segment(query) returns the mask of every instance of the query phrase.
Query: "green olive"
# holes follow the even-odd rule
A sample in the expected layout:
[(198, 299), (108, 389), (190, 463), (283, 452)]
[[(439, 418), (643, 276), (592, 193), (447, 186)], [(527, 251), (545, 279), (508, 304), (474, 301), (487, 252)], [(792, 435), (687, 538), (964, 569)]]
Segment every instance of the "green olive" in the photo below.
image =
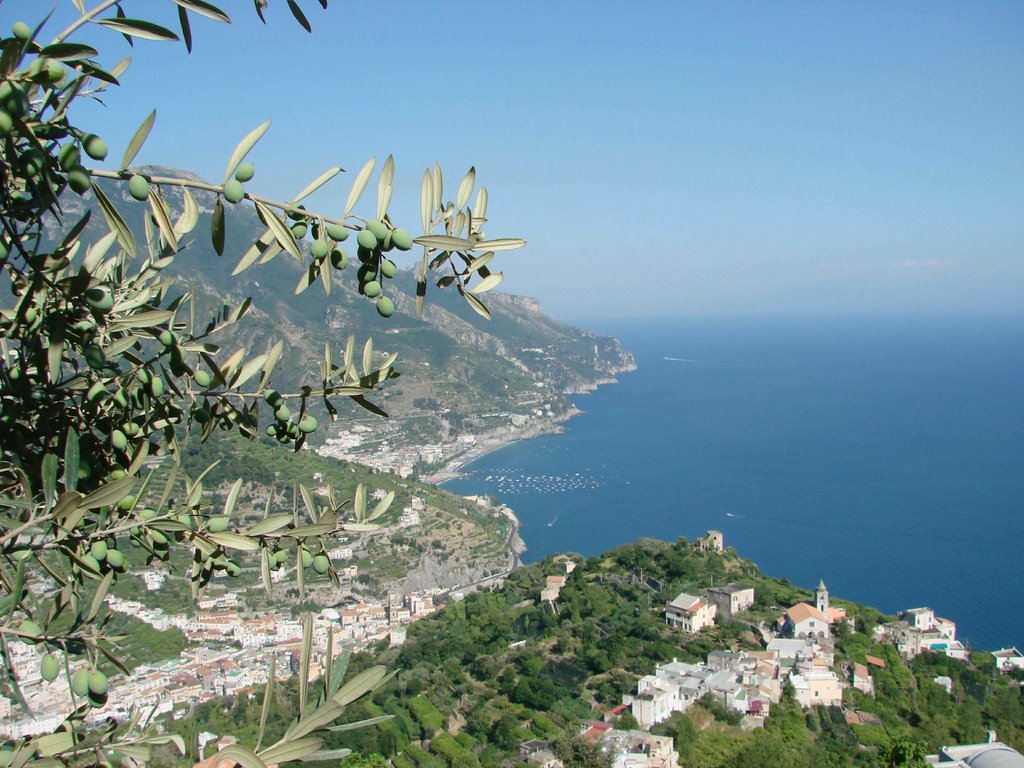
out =
[(25, 635), (21, 637), (22, 642), (29, 645), (34, 645), (38, 643), (40, 638), (43, 634), (42, 628), (35, 622), (31, 620), (24, 620), (18, 627), (19, 631)]
[(330, 249), (328, 242), (323, 239), (316, 239), (310, 247), (311, 256), (318, 261), (320, 261), (327, 257)]
[(236, 179), (231, 179), (224, 183), (223, 191), (224, 197), (229, 203), (238, 204), (245, 196), (245, 192), (243, 184)]
[(102, 160), (107, 157), (108, 149), (105, 141), (99, 137), (93, 134), (89, 134), (84, 139), (82, 145), (87, 155), (94, 160)]
[(110, 310), (113, 305), (113, 297), (110, 288), (103, 286), (96, 286), (85, 290), (85, 299), (87, 304), (94, 309), (104, 312)]
[(71, 682), (71, 689), (75, 695), (82, 697), (87, 696), (89, 692), (89, 680), (90, 674), (88, 670), (83, 668), (78, 670), (72, 675)]
[(40, 676), (47, 682), (51, 682), (56, 679), (60, 671), (60, 666), (56, 657), (47, 652), (42, 658), (40, 662)]
[(83, 194), (91, 188), (91, 177), (87, 169), (80, 165), (75, 165), (68, 169), (67, 176), (68, 186), (75, 192), (79, 194)]
[(387, 237), (388, 231), (387, 227), (382, 223), (378, 221), (371, 221), (366, 223), (366, 229), (370, 231), (374, 236), (378, 243), (382, 243), (385, 239)]
[(108, 680), (105, 674), (97, 670), (89, 674), (87, 682), (89, 693), (99, 696), (106, 694), (108, 687)]
[(410, 234), (405, 229), (395, 229), (392, 233), (391, 240), (392, 244), (398, 249), (403, 251), (407, 251), (411, 249), (413, 245), (413, 240)]
[(129, 193), (135, 200), (144, 201), (148, 199), (149, 193), (149, 183), (147, 179), (141, 175), (135, 174), (129, 179), (128, 186)]
[(377, 248), (378, 242), (377, 238), (374, 235), (369, 229), (362, 229), (357, 236), (357, 242), (360, 247), (371, 251)]
[(234, 176), (237, 181), (242, 183), (250, 181), (254, 176), (255, 172), (254, 165), (250, 162), (245, 162), (238, 166)]

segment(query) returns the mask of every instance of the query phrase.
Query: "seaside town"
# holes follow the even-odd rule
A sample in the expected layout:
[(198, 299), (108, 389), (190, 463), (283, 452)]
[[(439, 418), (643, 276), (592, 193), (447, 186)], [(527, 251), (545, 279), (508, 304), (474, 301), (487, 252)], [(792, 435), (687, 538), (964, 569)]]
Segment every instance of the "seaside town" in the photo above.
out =
[[(835, 664), (835, 634), (840, 625), (855, 629), (844, 608), (832, 604), (827, 586), (821, 580), (814, 592), (814, 602), (796, 602), (769, 624), (744, 618), (755, 602), (755, 588), (739, 582), (707, 587), (701, 595), (680, 593), (657, 610), (681, 639), (723, 622), (736, 621), (747, 624), (764, 648), (758, 651), (721, 648), (709, 651), (700, 663), (666, 660), (640, 679), (619, 706), (581, 724), (580, 735), (610, 755), (614, 768), (669, 768), (678, 764), (672, 737), (650, 734), (650, 727), (709, 699), (734, 714), (744, 729), (762, 728), (788, 685), (801, 707), (840, 706), (848, 724), (881, 725), (880, 719), (869, 711), (844, 706), (844, 692), (851, 687), (870, 697), (874, 695), (873, 671), (886, 668), (886, 660), (867, 654), (865, 664)], [(255, 695), (266, 682), (273, 661), (276, 678), (283, 680), (299, 671), (303, 621), (286, 615), (248, 615), (238, 592), (222, 589), (198, 600), (194, 615), (148, 608), (143, 601), (106, 596), (106, 603), (113, 612), (135, 617), (158, 630), (178, 628), (189, 642), (178, 658), (155, 665), (140, 665), (131, 675), (112, 678), (109, 703), (90, 712), (87, 719), (96, 725), (111, 717), (124, 720), (134, 714), (186, 716), (195, 705), (222, 696)], [(390, 646), (403, 644), (409, 624), (444, 607), (446, 601), (464, 599), (464, 593), (435, 589), (390, 595), (385, 605), (368, 602), (351, 590), (344, 592), (338, 608), (325, 608), (311, 618), (312, 649), (311, 678), (320, 676), (328, 647), (356, 650), (385, 640)], [(72, 702), (65, 678), (46, 683), (40, 672), (41, 653), (35, 646), (13, 643), (10, 656), (32, 716), (26, 715), (8, 698), (0, 696), (0, 737), (17, 738), (56, 729)], [(956, 638), (956, 624), (926, 608), (912, 608), (874, 629), (874, 640), (894, 646), (901, 657), (908, 660), (922, 653), (940, 653), (963, 662), (969, 651)], [(555, 614), (559, 609), (559, 596), (578, 565), (571, 557), (555, 558), (558, 573), (547, 575), (535, 599)], [(521, 762), (546, 768), (562, 767), (546, 741), (532, 740), (521, 744)], [(991, 652), (1000, 671), (1024, 670), (1024, 655), (1014, 647)], [(704, 551), (723, 552), (722, 532), (710, 531), (693, 545)], [(167, 575), (161, 569), (145, 573), (146, 590), (159, 591)], [(352, 547), (343, 545), (329, 555), (340, 562), (352, 558)], [(637, 727), (617, 730), (616, 722), (628, 711)], [(950, 677), (936, 677), (934, 682), (952, 692)], [(932, 765), (958, 766), (937, 756)], [(986, 749), (1001, 745), (995, 738), (987, 745), (974, 745)], [(349, 579), (356, 574), (354, 565), (343, 570)], [(275, 582), (285, 577), (282, 572), (274, 572)]]
[(319, 455), (360, 464), (379, 472), (387, 472), (405, 479), (413, 476), (419, 469), (430, 473), (422, 479), (426, 482), (439, 483), (459, 476), (459, 469), (487, 453), (510, 443), (546, 434), (556, 434), (562, 431), (561, 422), (578, 412), (573, 407), (566, 413), (556, 414), (551, 403), (542, 403), (532, 414), (524, 414), (503, 412), (467, 419), (467, 425), (476, 428), (478, 432), (462, 432), (449, 442), (405, 444), (402, 431), (397, 423), (381, 425), (377, 422), (370, 424), (357, 422), (346, 426), (345, 430), (325, 439), (324, 443), (314, 448)]
[[(263, 614), (247, 605), (231, 579), (222, 572), (189, 611), (170, 613), (146, 605), (143, 597), (127, 599), (108, 594), (104, 601), (112, 612), (135, 618), (160, 631), (179, 629), (188, 644), (178, 657), (154, 666), (141, 665), (130, 675), (112, 678), (107, 705), (90, 710), (88, 721), (96, 725), (111, 717), (122, 720), (141, 710), (151, 717), (173, 712), (180, 718), (197, 703), (253, 691), (267, 682), (272, 657), (277, 679), (287, 679), (298, 670), (303, 632), (302, 621), (286, 613)], [(320, 676), (329, 643), (334, 650), (358, 650), (383, 640), (393, 645), (403, 644), (407, 625), (444, 607), (445, 601), (462, 599), (467, 591), (488, 583), (491, 579), (455, 588), (436, 587), (390, 594), (383, 605), (359, 592), (358, 541), (342, 538), (327, 552), (344, 590), (330, 594), (337, 607), (324, 608), (312, 617), (312, 645), (311, 676)], [(0, 694), (0, 737), (15, 738), (54, 730), (74, 704), (64, 675), (48, 683), (41, 673), (42, 652), (34, 646), (16, 642), (10, 646), (10, 661), (31, 714)], [(418, 526), (429, 509), (423, 498), (414, 496), (392, 524), (373, 533), (385, 535)], [(171, 575), (166, 565), (156, 560), (139, 574), (147, 592), (159, 592)], [(487, 499), (467, 496), (467, 501), (513, 521), (510, 540), (516, 535), (518, 521), (506, 506), (493, 507)], [(271, 582), (277, 586), (294, 577), (293, 569), (282, 568), (271, 572)], [(378, 491), (372, 497), (378, 502), (384, 494)], [(79, 667), (71, 665), (69, 675)]]

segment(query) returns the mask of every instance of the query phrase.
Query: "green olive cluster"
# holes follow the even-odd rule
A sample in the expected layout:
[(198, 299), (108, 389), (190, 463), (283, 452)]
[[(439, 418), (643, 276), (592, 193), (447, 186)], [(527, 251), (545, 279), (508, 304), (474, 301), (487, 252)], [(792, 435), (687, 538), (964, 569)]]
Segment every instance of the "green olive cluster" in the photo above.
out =
[(264, 393), (264, 399), (269, 406), (274, 409), (274, 421), (266, 429), (266, 434), (284, 444), (293, 442), (305, 435), (316, 431), (318, 427), (318, 421), (312, 414), (304, 413), (294, 419), (291, 410), (280, 393), (273, 389), (267, 389)]
[(75, 695), (86, 699), (92, 707), (101, 707), (107, 702), (107, 693), (109, 685), (107, 677), (103, 672), (93, 669), (81, 668), (74, 673), (71, 678), (71, 690)]
[(357, 236), (358, 249), (357, 254), (361, 265), (357, 274), (360, 293), (370, 299), (375, 299), (377, 312), (383, 317), (389, 317), (394, 313), (394, 301), (383, 293), (382, 281), (394, 278), (397, 273), (397, 265), (384, 255), (394, 249), (405, 251), (410, 250), (413, 244), (411, 235), (403, 229), (390, 229), (385, 223), (378, 221), (369, 221)]
[(250, 162), (245, 162), (238, 166), (235, 172), (234, 177), (225, 182), (222, 189), (223, 196), (229, 203), (236, 204), (240, 202), (244, 199), (246, 194), (244, 184), (253, 178), (255, 174), (254, 165)]
[[(383, 317), (391, 317), (395, 308), (394, 301), (383, 293), (383, 281), (397, 276), (397, 265), (384, 255), (393, 249), (410, 250), (413, 244), (412, 236), (404, 229), (392, 229), (385, 223), (378, 221), (369, 221), (357, 234), (357, 253), (360, 264), (357, 274), (359, 293), (374, 301), (377, 312)], [(290, 226), (293, 235), (299, 240), (311, 235), (310, 253), (315, 269), (320, 270), (329, 262), (331, 268), (341, 271), (348, 267), (349, 257), (340, 244), (349, 238), (349, 228), (337, 223), (328, 223), (305, 216), (300, 205), (300, 210), (289, 212)]]
[(306, 546), (300, 546), (298, 550), (298, 558), (303, 568), (311, 568), (318, 574), (322, 575), (326, 574), (330, 571), (331, 565), (330, 559), (326, 553), (322, 551), (314, 555)]
[[(5, 195), (11, 204), (8, 213), (17, 221), (31, 221), (39, 210), (51, 207), (65, 187), (83, 195), (91, 186), (91, 174), (81, 163), (82, 153), (97, 161), (105, 160), (108, 152), (107, 144), (97, 135), (82, 132), (71, 125), (64, 114), (54, 117), (51, 108), (67, 94), (72, 94), (81, 78), (91, 74), (91, 64), (85, 60), (70, 58), (67, 63), (47, 55), (49, 49), (43, 48), (33, 39), (31, 30), (22, 22), (16, 22), (12, 29), (12, 37), (0, 41), (5, 59), (25, 66), (6, 69), (0, 76), (0, 150), (4, 163)], [(144, 199), (143, 189), (149, 187), (145, 178), (132, 176), (129, 180), (129, 192), (138, 199)]]

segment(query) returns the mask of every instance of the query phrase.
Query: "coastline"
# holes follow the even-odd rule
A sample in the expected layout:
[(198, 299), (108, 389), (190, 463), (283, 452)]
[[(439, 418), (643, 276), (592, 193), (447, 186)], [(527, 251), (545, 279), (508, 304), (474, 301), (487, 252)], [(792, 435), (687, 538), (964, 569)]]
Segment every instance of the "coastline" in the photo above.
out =
[[(563, 422), (585, 412), (572, 405), (567, 411), (524, 428), (520, 429), (504, 427), (477, 436), (477, 443), (466, 451), (453, 457), (439, 469), (419, 479), (425, 483), (439, 486), (448, 481), (464, 477), (461, 471), (466, 465), (488, 454), (508, 445), (543, 435), (560, 434), (564, 432)], [(621, 366), (614, 366), (607, 371), (607, 376), (573, 386), (565, 390), (565, 395), (584, 394), (595, 391), (600, 386), (618, 383), (617, 375), (637, 370), (637, 365), (632, 355), (627, 352), (627, 362)]]
[(439, 469), (429, 475), (419, 478), (423, 482), (438, 486), (448, 481), (466, 476), (460, 471), (468, 464), (507, 445), (544, 435), (561, 434), (564, 430), (563, 422), (584, 412), (573, 406), (569, 410), (550, 419), (544, 419), (536, 424), (520, 429), (505, 427), (477, 436), (477, 442), (466, 451), (453, 457)]

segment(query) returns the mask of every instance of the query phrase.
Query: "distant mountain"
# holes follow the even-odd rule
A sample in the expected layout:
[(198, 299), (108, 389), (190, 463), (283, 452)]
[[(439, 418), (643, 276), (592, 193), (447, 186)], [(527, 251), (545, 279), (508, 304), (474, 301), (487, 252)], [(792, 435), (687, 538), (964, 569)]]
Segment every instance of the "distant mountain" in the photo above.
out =
[[(226, 205), (226, 255), (217, 257), (210, 240), (210, 221), (215, 201), (213, 193), (193, 192), (201, 210), (201, 222), (190, 235), (189, 247), (180, 254), (171, 270), (194, 285), (204, 304), (211, 309), (252, 296), (254, 304), (247, 318), (221, 343), (261, 350), (282, 336), (287, 340), (285, 357), (278, 366), (275, 383), (280, 389), (318, 381), (317, 365), (327, 341), (340, 353), (348, 336), (354, 333), (359, 344), (372, 335), (377, 352), (398, 353), (397, 369), (403, 374), (372, 398), (392, 416), (385, 429), (378, 417), (340, 401), (342, 427), (360, 419), (380, 430), (392, 446), (450, 441), (467, 431), (479, 432), (510, 425), (562, 419), (573, 411), (568, 395), (614, 380), (615, 373), (636, 367), (631, 355), (614, 339), (584, 331), (546, 317), (535, 300), (491, 291), (486, 298), (494, 316), (490, 322), (478, 316), (455, 291), (429, 287), (423, 318), (415, 318), (413, 271), (402, 271), (384, 286), (397, 305), (394, 315), (386, 321), (377, 316), (373, 302), (357, 294), (354, 238), (344, 244), (352, 262), (345, 271), (333, 273), (337, 279), (328, 297), (319, 283), (296, 297), (295, 288), (306, 268), (284, 253), (266, 265), (256, 265), (237, 277), (231, 275), (242, 253), (265, 229), (250, 204)], [(126, 185), (103, 182), (103, 187), (142, 243), (144, 207), (128, 197)], [(73, 222), (92, 200), (69, 195), (62, 199), (66, 222)], [(173, 213), (183, 205), (181, 191), (166, 187), (162, 191)], [(139, 170), (154, 175), (189, 176), (175, 169), (151, 167)], [(98, 236), (106, 231), (102, 218), (96, 215), (90, 226)]]

